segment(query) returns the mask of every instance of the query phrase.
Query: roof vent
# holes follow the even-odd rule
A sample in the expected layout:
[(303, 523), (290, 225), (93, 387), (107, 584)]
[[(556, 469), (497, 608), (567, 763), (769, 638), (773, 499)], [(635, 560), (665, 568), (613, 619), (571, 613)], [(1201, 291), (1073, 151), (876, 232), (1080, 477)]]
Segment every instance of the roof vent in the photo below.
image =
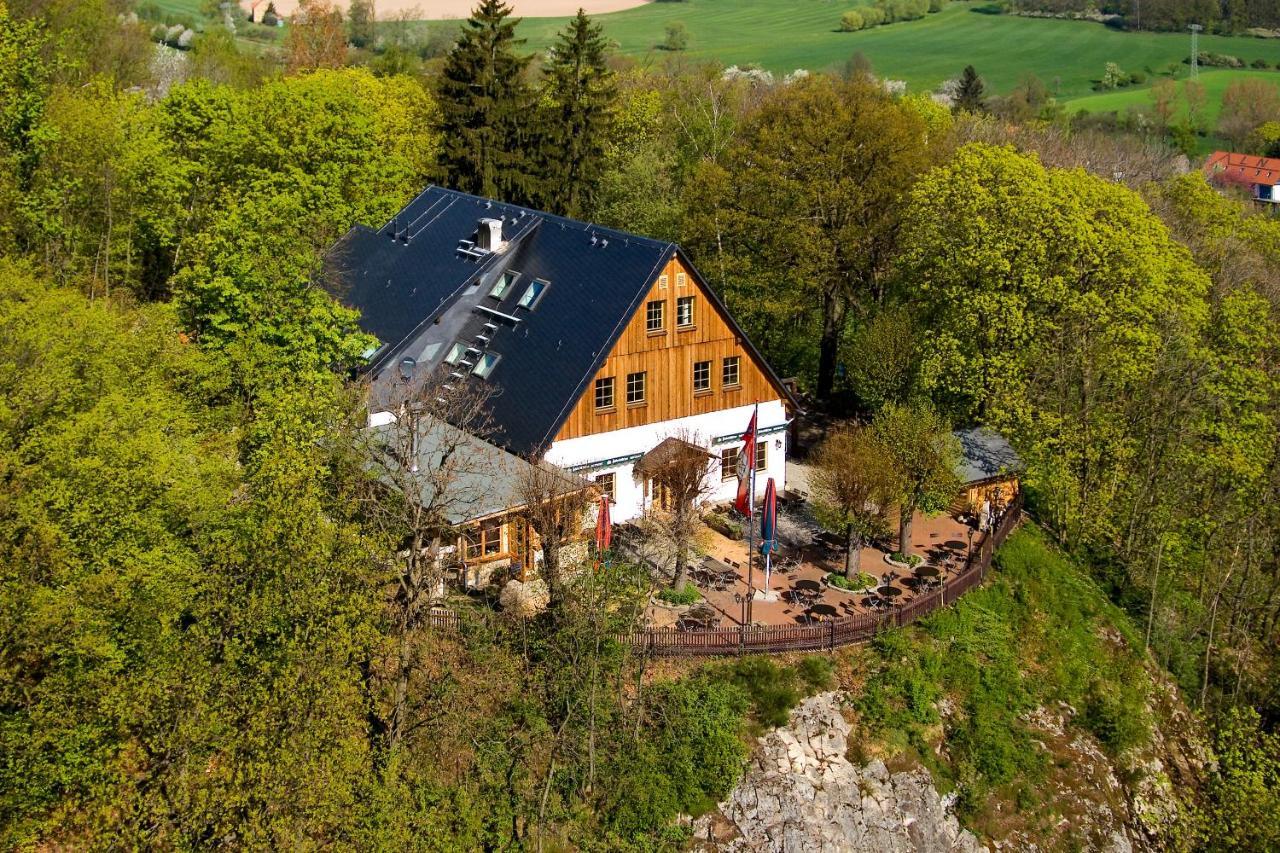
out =
[(488, 252), (499, 252), (506, 246), (503, 240), (503, 221), (499, 219), (485, 218), (479, 221), (476, 248)]

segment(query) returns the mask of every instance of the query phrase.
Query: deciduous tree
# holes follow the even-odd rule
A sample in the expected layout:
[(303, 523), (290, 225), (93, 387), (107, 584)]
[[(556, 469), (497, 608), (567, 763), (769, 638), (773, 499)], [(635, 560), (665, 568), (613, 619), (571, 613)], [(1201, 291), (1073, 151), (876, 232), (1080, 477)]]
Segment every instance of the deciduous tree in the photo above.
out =
[(912, 554), (911, 531), (915, 512), (936, 513), (946, 508), (956, 499), (960, 486), (955, 469), (959, 459), (959, 445), (945, 419), (929, 405), (919, 404), (909, 406), (892, 404), (882, 409), (872, 423), (872, 430), (877, 444), (884, 450), (894, 473), (897, 490), (895, 497), (899, 516), (899, 552), (906, 556)]
[(845, 577), (853, 581), (858, 577), (862, 549), (867, 542), (885, 532), (887, 515), (894, 501), (900, 497), (902, 490), (892, 456), (877, 434), (869, 426), (847, 425), (831, 432), (817, 451), (813, 464), (814, 511), (822, 525), (845, 538)]

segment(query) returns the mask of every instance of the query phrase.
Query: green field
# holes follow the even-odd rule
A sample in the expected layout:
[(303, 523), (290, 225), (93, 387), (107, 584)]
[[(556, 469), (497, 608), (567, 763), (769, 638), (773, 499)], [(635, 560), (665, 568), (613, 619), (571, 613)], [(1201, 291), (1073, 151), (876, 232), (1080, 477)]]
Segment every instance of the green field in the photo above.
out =
[[(1200, 71), (1199, 79), (1206, 91), (1206, 105), (1205, 114), (1210, 123), (1216, 123), (1221, 104), (1222, 94), (1231, 82), (1246, 78), (1259, 78), (1280, 86), (1280, 72), (1230, 69), (1213, 69)], [(1131, 107), (1147, 107), (1153, 104), (1149, 85), (1087, 96), (1070, 101), (1067, 108), (1074, 112), (1084, 110), (1095, 113), (1115, 112), (1123, 113)], [(1179, 104), (1180, 112), (1186, 111)]]
[[(659, 61), (671, 55), (657, 48), (668, 22), (683, 21), (689, 33), (689, 49), (679, 55), (692, 59), (715, 59), (728, 64), (757, 64), (780, 74), (799, 68), (818, 70), (840, 65), (857, 50), (869, 57), (879, 75), (907, 81), (913, 90), (930, 90), (972, 63), (996, 93), (1010, 90), (1028, 71), (1036, 74), (1065, 100), (1091, 94), (1092, 81), (1100, 77), (1107, 62), (1116, 62), (1127, 71), (1159, 72), (1179, 63), (1189, 52), (1188, 37), (1173, 33), (1124, 33), (1090, 22), (1024, 18), (983, 13), (985, 7), (971, 2), (955, 2), (942, 12), (917, 21), (898, 23), (854, 34), (836, 31), (842, 11), (866, 4), (844, 0), (689, 0), (657, 3), (597, 17), (625, 55)], [(1240, 37), (1203, 36), (1201, 50), (1235, 55), (1247, 60), (1262, 57), (1273, 63), (1280, 60), (1280, 42)], [(526, 19), (519, 30), (533, 50), (547, 47), (564, 19)]]

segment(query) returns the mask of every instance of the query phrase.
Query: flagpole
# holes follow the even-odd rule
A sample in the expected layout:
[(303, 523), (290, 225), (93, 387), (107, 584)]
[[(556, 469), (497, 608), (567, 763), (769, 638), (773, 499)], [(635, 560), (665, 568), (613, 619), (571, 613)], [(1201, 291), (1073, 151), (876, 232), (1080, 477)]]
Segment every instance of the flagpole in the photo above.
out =
[(746, 615), (746, 624), (750, 625), (752, 621), (754, 593), (753, 579), (754, 529), (754, 496), (756, 481), (756, 461), (755, 453), (759, 429), (758, 420), (758, 404), (756, 404), (753, 414), (752, 423), (754, 427), (750, 439), (752, 443), (749, 457), (751, 461), (749, 473), (748, 514), (748, 552), (747, 556), (748, 570), (748, 582)]

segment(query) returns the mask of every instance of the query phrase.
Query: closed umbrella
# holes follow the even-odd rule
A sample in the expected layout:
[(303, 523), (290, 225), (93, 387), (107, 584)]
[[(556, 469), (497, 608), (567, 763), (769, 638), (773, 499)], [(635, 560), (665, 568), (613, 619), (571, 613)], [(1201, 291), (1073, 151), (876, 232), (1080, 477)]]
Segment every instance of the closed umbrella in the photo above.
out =
[(760, 551), (765, 557), (765, 588), (766, 592), (770, 589), (771, 565), (771, 556), (777, 547), (777, 498), (774, 478), (770, 477), (768, 481), (762, 507)]

